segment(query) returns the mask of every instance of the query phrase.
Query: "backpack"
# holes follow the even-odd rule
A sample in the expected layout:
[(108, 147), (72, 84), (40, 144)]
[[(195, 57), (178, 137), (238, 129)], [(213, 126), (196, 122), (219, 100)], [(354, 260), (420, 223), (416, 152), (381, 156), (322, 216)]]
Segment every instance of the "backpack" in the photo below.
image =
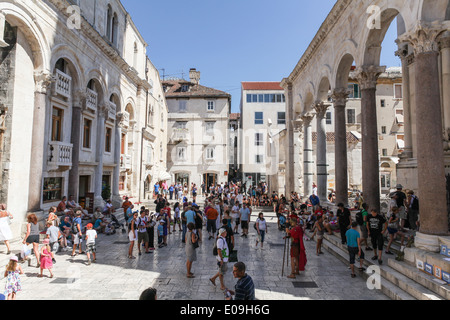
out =
[[(73, 234), (75, 234), (79, 233), (77, 226), (77, 223), (73, 222), (72, 221), (72, 225), (71, 230)], [(81, 225), (80, 228), (81, 230)]]
[(217, 240), (220, 238), (218, 237), (217, 236), (213, 249), (213, 255), (216, 256), (218, 255)]
[(363, 218), (362, 211), (358, 211), (360, 212), (356, 213), (356, 221), (360, 226), (364, 224), (364, 220)]

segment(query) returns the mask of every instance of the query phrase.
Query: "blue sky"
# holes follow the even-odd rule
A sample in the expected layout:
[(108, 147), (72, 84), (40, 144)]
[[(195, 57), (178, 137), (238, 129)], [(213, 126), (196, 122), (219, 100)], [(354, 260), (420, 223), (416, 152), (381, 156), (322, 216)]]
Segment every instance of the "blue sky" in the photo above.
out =
[[(223, 1), (213, 0), (172, 1), (158, 0), (122, 0), (123, 5), (130, 14), (137, 27), (148, 44), (148, 55), (155, 66), (159, 69), (165, 69), (165, 75), (188, 78), (189, 68), (195, 68), (201, 72), (200, 84), (227, 92), (232, 95), (232, 112), (239, 112), (240, 96), (240, 85), (242, 81), (280, 81), (289, 75), (312, 40), (335, 3), (335, 0), (308, 1), (304, 0), (227, 0)], [(390, 28), (384, 43), (381, 64), (389, 66), (400, 66), (400, 60), (394, 56), (395, 46), (395, 28)], [(161, 77), (164, 72), (160, 70)]]

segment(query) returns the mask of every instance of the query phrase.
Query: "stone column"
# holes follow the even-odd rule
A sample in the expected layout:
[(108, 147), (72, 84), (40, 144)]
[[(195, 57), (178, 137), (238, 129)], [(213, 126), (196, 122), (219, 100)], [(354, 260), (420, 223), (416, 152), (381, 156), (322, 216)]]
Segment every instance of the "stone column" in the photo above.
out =
[(327, 151), (326, 121), (326, 113), (330, 104), (326, 103), (322, 101), (318, 101), (315, 105), (316, 116), (317, 122), (317, 145), (316, 152), (317, 180), (318, 196), (321, 201), (325, 203), (327, 200), (328, 174)]
[(312, 194), (313, 172), (313, 166), (314, 162), (313, 157), (312, 134), (312, 128), (311, 123), (314, 117), (315, 116), (311, 114), (307, 113), (301, 117), (303, 121), (304, 139), (303, 157), (304, 169), (304, 196), (308, 197)]
[(288, 145), (286, 149), (286, 172), (285, 176), (286, 190), (286, 195), (288, 195), (293, 191), (297, 191), (295, 184), (295, 172), (294, 149), (294, 130), (293, 123), (294, 119), (293, 110), (293, 100), (292, 83), (288, 83), (287, 87), (288, 95), (287, 93), (286, 121), (287, 137), (287, 141)]
[(433, 251), (439, 251), (439, 241), (437, 235), (448, 235), (448, 220), (446, 194), (446, 184), (444, 166), (444, 154), (442, 142), (442, 117), (439, 70), (439, 49), (437, 38), (442, 29), (428, 26), (421, 22), (412, 33), (407, 34), (405, 40), (410, 42), (414, 49), (416, 72), (416, 84), (415, 88), (417, 112), (417, 148), (418, 182), (420, 193), (420, 218), (421, 226), (416, 238), (416, 247), (423, 248)]
[(361, 87), (361, 111), (362, 119), (361, 123), (362, 139), (362, 172), (363, 194), (364, 198), (370, 209), (374, 209), (380, 212), (380, 180), (379, 161), (378, 138), (377, 112), (376, 101), (376, 94), (377, 80), (381, 73), (385, 72), (386, 67), (374, 66), (362, 66), (358, 71), (357, 77)]
[(31, 153), (32, 157), (30, 164), (29, 194), (28, 199), (28, 212), (36, 212), (41, 211), (41, 204), (44, 163), (48, 160), (44, 158), (44, 150), (47, 146), (44, 145), (45, 131), (45, 122), (47, 106), (47, 97), (49, 92), (52, 79), (52, 75), (48, 72), (35, 73), (35, 84), (36, 84), (33, 120), (32, 141)]
[(346, 120), (345, 108), (349, 93), (347, 89), (339, 88), (340, 89), (335, 89), (332, 95), (335, 111), (335, 177), (336, 185), (335, 189), (336, 199), (336, 203), (343, 203), (346, 207), (348, 204), (348, 174), (347, 151), (347, 143)]
[(405, 145), (403, 153), (400, 157), (408, 159), (413, 157), (413, 146), (411, 116), (410, 89), (410, 77), (409, 66), (412, 60), (409, 54), (408, 45), (403, 45), (395, 54), (400, 58), (402, 63), (403, 93), (403, 105), (404, 127), (404, 139)]
[(94, 199), (94, 209), (99, 206), (103, 208), (104, 202), (102, 196), (102, 188), (103, 166), (103, 157), (105, 149), (105, 124), (108, 112), (108, 107), (106, 102), (104, 105), (98, 106), (97, 123), (97, 136), (96, 155), (96, 159), (97, 165), (94, 171), (95, 176)]
[(115, 164), (113, 176), (112, 200), (113, 207), (121, 207), (123, 201), (120, 195), (119, 187), (120, 171), (121, 144), (121, 129), (123, 118), (123, 113), (118, 113), (116, 119), (115, 133), (114, 148), (114, 164)]
[(444, 146), (445, 150), (450, 150), (450, 90), (447, 89), (450, 88), (450, 32), (446, 31), (440, 39), (439, 42), (441, 58), (442, 72), (442, 89), (443, 87), (442, 94), (443, 101), (442, 101), (444, 121), (443, 125), (444, 133)]
[(73, 144), (72, 157), (72, 166), (69, 172), (69, 182), (68, 191), (69, 195), (73, 195), (77, 202), (79, 201), (79, 160), (81, 144), (81, 129), (83, 125), (81, 122), (82, 116), (82, 108), (86, 101), (86, 90), (79, 90), (73, 97), (74, 100), (72, 110), (72, 119), (71, 142)]

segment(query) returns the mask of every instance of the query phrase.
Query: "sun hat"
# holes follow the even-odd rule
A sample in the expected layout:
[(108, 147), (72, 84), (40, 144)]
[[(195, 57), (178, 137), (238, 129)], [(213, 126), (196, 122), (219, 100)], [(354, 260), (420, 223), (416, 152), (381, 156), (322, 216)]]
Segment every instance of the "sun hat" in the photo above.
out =
[(18, 257), (16, 256), (11, 256), (10, 259), (10, 261), (14, 261), (18, 262)]
[(50, 242), (50, 240), (48, 239), (44, 239), (43, 242), (43, 244), (49, 244)]

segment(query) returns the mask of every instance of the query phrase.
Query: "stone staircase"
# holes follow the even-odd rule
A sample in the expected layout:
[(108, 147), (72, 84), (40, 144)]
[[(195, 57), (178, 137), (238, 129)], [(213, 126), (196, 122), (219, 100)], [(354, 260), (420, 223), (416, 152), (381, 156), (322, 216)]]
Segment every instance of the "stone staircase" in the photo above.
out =
[[(373, 254), (364, 250), (365, 256), (364, 264), (367, 269), (365, 272), (358, 271), (359, 261), (355, 265), (355, 272), (371, 283), (373, 272), (369, 272), (371, 267), (380, 271), (381, 280), (380, 282), (382, 291), (385, 295), (394, 300), (450, 300), (450, 286), (444, 282), (416, 268), (415, 261), (411, 261), (411, 250), (415, 251), (419, 250), (415, 248), (410, 249), (406, 247), (404, 261), (397, 261), (395, 258), (400, 249), (400, 243), (395, 241), (391, 247), (391, 251), (395, 254), (388, 256), (383, 251), (383, 264), (379, 266), (378, 261), (372, 262), (371, 258)], [(346, 245), (341, 244), (340, 234), (335, 234), (331, 235), (325, 234), (323, 242), (323, 248), (336, 257), (344, 263), (349, 265), (349, 257)], [(439, 257), (439, 254), (420, 252), (424, 255), (435, 255), (435, 259), (439, 259), (443, 265), (450, 262), (443, 260), (443, 256)], [(313, 234), (308, 232), (309, 236)]]

